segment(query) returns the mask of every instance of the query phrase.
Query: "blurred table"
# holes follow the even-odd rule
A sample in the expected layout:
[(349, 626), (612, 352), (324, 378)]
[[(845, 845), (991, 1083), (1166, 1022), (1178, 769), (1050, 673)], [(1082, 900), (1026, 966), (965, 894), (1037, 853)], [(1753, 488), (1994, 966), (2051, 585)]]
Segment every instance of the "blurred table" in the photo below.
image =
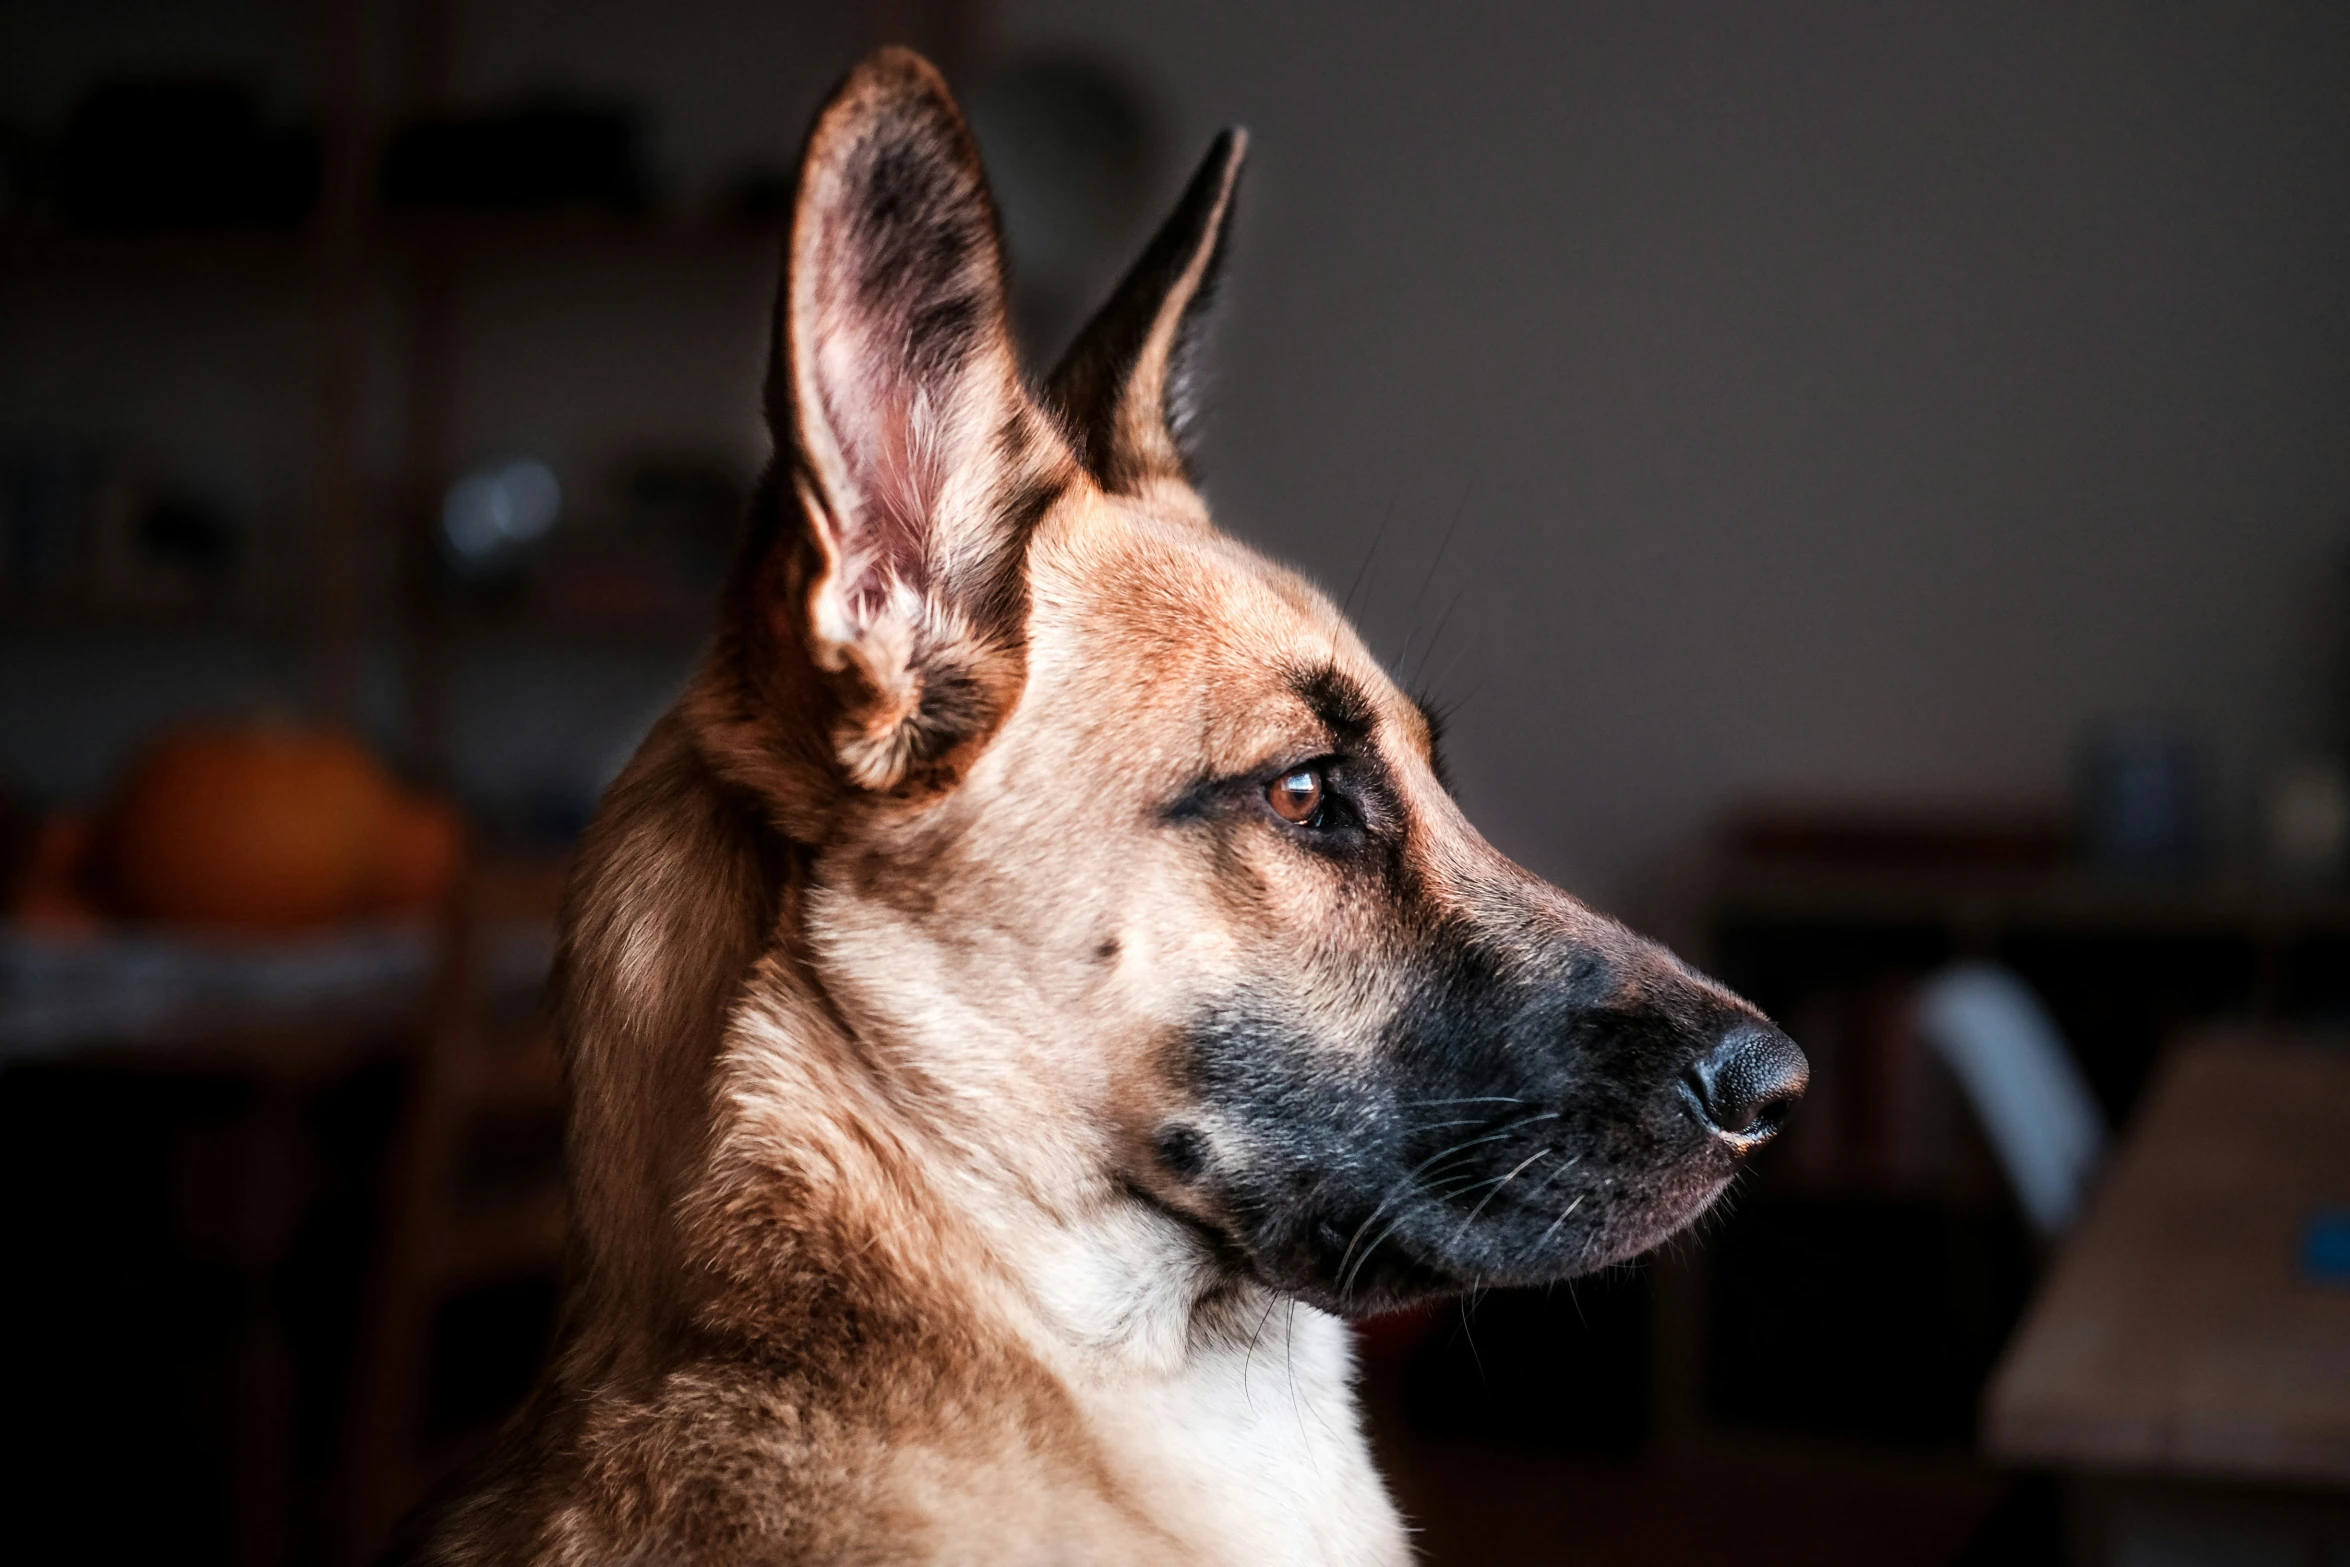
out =
[[(184, 1421), (218, 1449), (222, 1540), (191, 1540), (189, 1550), (253, 1567), (324, 1557), (342, 1532), (334, 1495), (352, 1338), (366, 1330), (370, 1281), (384, 1270), (383, 1209), (402, 1133), (366, 1133), (383, 1122), (349, 1112), (355, 1094), (409, 1098), (450, 1019), (439, 1015), (453, 930), (424, 919), (277, 936), (234, 938), (126, 926), (78, 937), (0, 928), (0, 1096), (42, 1094), (79, 1112), (39, 1128), (42, 1155), (24, 1173), (59, 1185), (83, 1228), (122, 1237), (94, 1258), (11, 1253), (27, 1279), (72, 1275), (77, 1287), (99, 1263), (218, 1288), (202, 1324), (113, 1358), (155, 1387), (195, 1386)], [(466, 927), (467, 1002), (529, 1008), (542, 988), (555, 945), (551, 913), (502, 911)], [(40, 1324), (37, 1354), (93, 1354), (75, 1315), (21, 1306), (9, 1325)], [(103, 1107), (119, 1100), (144, 1106), (135, 1137)], [(44, 1397), (88, 1402), (53, 1378)], [(83, 1082), (78, 1095), (36, 1085)], [(154, 1139), (163, 1149), (125, 1146), (126, 1138)], [(559, 890), (560, 866), (543, 875)]]
[[(2227, 1539), (2279, 1533), (2321, 1549), (2350, 1546), (2350, 1522), (2326, 1493), (2350, 1493), (2350, 1282), (2317, 1278), (2306, 1265), (2311, 1222), (2350, 1207), (2350, 1050), (2308, 1039), (2250, 1032), (2202, 1036), (2179, 1047), (2163, 1066), (2142, 1113), (2006, 1354), (1986, 1400), (1984, 1440), (1998, 1459), (2120, 1481), (2107, 1489), (2109, 1560), (2165, 1559), (2126, 1542), (2180, 1528)], [(2250, 1490), (2305, 1493), (2293, 1509), (2263, 1511), (2243, 1500)], [(2178, 1497), (2199, 1496), (2182, 1519)]]
[[(0, 927), (0, 1066), (97, 1054), (168, 1067), (177, 1056), (214, 1064), (226, 1051), (274, 1068), (286, 1039), (333, 1042), (412, 1030), (423, 1016), (440, 938), (431, 922), (419, 919), (273, 937), (229, 938), (129, 927), (89, 936), (46, 936)], [(485, 984), (498, 992), (534, 992), (551, 965), (554, 935), (546, 920), (506, 920), (480, 933)]]

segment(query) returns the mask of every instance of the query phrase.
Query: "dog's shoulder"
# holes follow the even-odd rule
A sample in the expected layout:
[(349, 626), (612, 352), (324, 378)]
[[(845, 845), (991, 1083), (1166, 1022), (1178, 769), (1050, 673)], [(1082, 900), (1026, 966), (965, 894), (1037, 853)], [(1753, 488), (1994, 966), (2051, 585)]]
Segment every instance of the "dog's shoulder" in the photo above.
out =
[(658, 1349), (596, 1363), (575, 1338), (555, 1377), (433, 1532), (432, 1564), (657, 1561), (681, 1563), (1188, 1560), (1137, 1488), (1108, 1460), (1087, 1411), (1064, 1380), (988, 1307), (983, 1246), (938, 1205), (921, 1152), (892, 1136), (890, 1116), (868, 1104), (836, 1019), (796, 979), (790, 955), (773, 950), (751, 964), (707, 1071), (708, 1123), (696, 1178), (670, 1209), (680, 1271), (697, 1281), (679, 1327)]
[(862, 1365), (866, 1386), (852, 1389), (823, 1364), (777, 1369), (726, 1356), (676, 1367), (640, 1396), (608, 1391), (547, 1412), (538, 1429), (517, 1433), (502, 1460), (467, 1488), (462, 1503), (441, 1515), (428, 1551), (405, 1559), (434, 1567), (655, 1561), (706, 1567), (759, 1563), (927, 1563), (945, 1560), (1177, 1562), (1193, 1559), (1104, 1474), (1050, 1403), (980, 1380), (942, 1389), (934, 1367), (896, 1359)]

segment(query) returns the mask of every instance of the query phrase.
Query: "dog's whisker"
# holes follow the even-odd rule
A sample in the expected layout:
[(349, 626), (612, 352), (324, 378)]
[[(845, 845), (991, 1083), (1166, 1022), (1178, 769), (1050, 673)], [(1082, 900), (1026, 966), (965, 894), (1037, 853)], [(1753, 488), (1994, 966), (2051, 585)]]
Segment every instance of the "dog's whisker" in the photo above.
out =
[(1342, 601), (1341, 616), (1350, 613), (1354, 596), (1363, 584), (1394, 514), (1397, 495), (1392, 489), (1380, 521), (1355, 575)]
[(1462, 1221), (1453, 1238), (1456, 1244), (1495, 1197), (1523, 1171), (1550, 1154), (1552, 1150), (1545, 1148), (1537, 1151), (1500, 1178)]
[(1353, 1285), (1378, 1249), (1403, 1226), (1409, 1217), (1408, 1211), (1397, 1215), (1364, 1252), (1351, 1271), (1342, 1277), (1339, 1287), (1340, 1298), (1344, 1300), (1351, 1294)]
[[(1494, 1132), (1455, 1144), (1424, 1161), (1391, 1185), (1351, 1238), (1337, 1266), (1342, 1277), (1352, 1277), (1348, 1267), (1363, 1236), (1409, 1188), (1433, 1168), (1482, 1146), (1511, 1136), (1528, 1126), (1558, 1119), (1564, 1112), (1544, 1112), (1531, 1116), (1518, 1118)], [(1341, 1285), (1342, 1296), (1348, 1286)], [(1393, 1234), (1393, 1226), (1384, 1234)], [(1358, 1264), (1353, 1273), (1361, 1271)]]
[(1417, 670), (1402, 677), (1408, 685), (1423, 688), (1422, 679), (1465, 589), (1456, 588), (1448, 600), (1427, 643), (1423, 649)]
[(1530, 1201), (1556, 1187), (1559, 1181), (1567, 1177), (1581, 1161), (1581, 1155), (1577, 1154), (1543, 1172), (1538, 1178), (1535, 1188), (1526, 1195)]
[(1467, 1140), (1419, 1167), (1413, 1173), (1414, 1177), (1421, 1174), (1440, 1161), (1447, 1164), (1455, 1157), (1469, 1153), (1481, 1146), (1506, 1139), (1536, 1123), (1557, 1118), (1555, 1114), (1522, 1118), (1483, 1137)]
[[(1517, 1119), (1494, 1133), (1457, 1144), (1422, 1163), (1393, 1185), (1356, 1231), (1338, 1265), (1340, 1299), (1345, 1300), (1373, 1254), (1410, 1216), (1400, 1212), (1357, 1259), (1356, 1250), (1363, 1236), (1400, 1196), (1435, 1166), (1487, 1144), (1512, 1135), (1530, 1125), (1557, 1119), (1564, 1112), (1547, 1112)], [(1441, 1189), (1431, 1194), (1443, 1199), (1477, 1189), (1474, 1182), (1456, 1189)]]
[(1558, 1229), (1582, 1204), (1588, 1192), (1573, 1199), (1536, 1242), (1537, 1249), (1544, 1245)]
[[(1437, 1163), (1481, 1144), (1510, 1134), (1505, 1130), (1480, 1138), (1457, 1144), (1432, 1156), (1391, 1184), (1378, 1203), (1358, 1226), (1338, 1264), (1339, 1274), (1345, 1276), (1348, 1262), (1353, 1256), (1355, 1248), (1369, 1229), (1421, 1174)], [(1342, 1298), (1346, 1287), (1341, 1284)]]
[(1416, 636), (1426, 595), (1440, 572), (1444, 558), (1458, 530), (1472, 485), (1466, 481), (1455, 504), (1445, 532), (1415, 595), (1407, 619), (1407, 634), (1393, 666), (1400, 675), (1409, 659), (1412, 642)]
[[(1473, 638), (1456, 647), (1445, 665), (1432, 681), (1420, 682), (1421, 689), (1432, 693), (1440, 692), (1467, 653), (1478, 646), (1477, 641)], [(1460, 703), (1446, 703), (1445, 710), (1449, 717), (1459, 711)]]
[[(1360, 1243), (1363, 1233), (1385, 1213), (1390, 1203), (1402, 1193), (1392, 1190), (1358, 1229), (1339, 1265), (1339, 1294), (1342, 1301), (1350, 1294), (1354, 1283), (1375, 1253), (1410, 1217), (1408, 1208), (1397, 1211), (1392, 1219), (1357, 1259), (1354, 1253), (1355, 1246)], [(1441, 1199), (1454, 1194), (1449, 1186), (1441, 1182), (1432, 1194)], [(1354, 1259), (1352, 1267), (1347, 1266), (1350, 1258)]]
[(1275, 1310), (1282, 1300), (1279, 1295), (1269, 1293), (1266, 1311), (1251, 1336), (1243, 1357), (1242, 1393), (1244, 1402), (1250, 1402), (1249, 1379), (1258, 1346)]

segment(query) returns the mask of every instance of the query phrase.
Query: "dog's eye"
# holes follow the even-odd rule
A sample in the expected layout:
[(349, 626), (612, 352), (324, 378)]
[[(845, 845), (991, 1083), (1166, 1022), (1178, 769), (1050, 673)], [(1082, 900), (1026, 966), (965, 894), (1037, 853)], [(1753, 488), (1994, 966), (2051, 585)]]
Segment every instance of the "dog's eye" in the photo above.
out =
[(1268, 787), (1268, 799), (1276, 813), (1289, 822), (1304, 826), (1318, 825), (1323, 812), (1325, 789), (1321, 770), (1309, 767), (1296, 769), (1279, 777)]

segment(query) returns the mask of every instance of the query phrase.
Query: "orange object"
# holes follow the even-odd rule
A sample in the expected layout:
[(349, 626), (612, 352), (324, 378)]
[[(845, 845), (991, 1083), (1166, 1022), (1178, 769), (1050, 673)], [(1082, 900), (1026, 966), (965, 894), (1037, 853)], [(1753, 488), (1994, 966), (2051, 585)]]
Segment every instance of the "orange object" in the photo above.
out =
[(185, 728), (167, 734), (140, 757), (126, 780), (108, 825), (105, 855), (109, 884), (126, 912), (138, 917), (208, 927), (281, 930), (334, 921), (366, 910), (382, 885), (384, 853), (403, 803), (397, 786), (359, 744), (338, 733), (278, 725)]
[(437, 906), (455, 883), (467, 851), (464, 821), (452, 805), (436, 796), (412, 793), (397, 800), (380, 847), (375, 897), (378, 907), (399, 912), (427, 911)]

